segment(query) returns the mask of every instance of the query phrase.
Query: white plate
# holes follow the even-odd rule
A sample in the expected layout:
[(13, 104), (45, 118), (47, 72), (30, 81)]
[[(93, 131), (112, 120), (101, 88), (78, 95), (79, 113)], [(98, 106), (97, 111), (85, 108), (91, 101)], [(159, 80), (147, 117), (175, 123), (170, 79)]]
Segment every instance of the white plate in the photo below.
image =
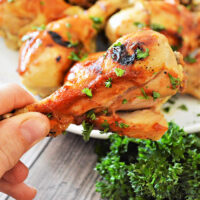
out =
[[(189, 133), (198, 132), (200, 131), (200, 118), (196, 115), (200, 113), (200, 100), (196, 100), (195, 98), (185, 95), (178, 95), (176, 100), (175, 101), (176, 103), (172, 105), (170, 104), (164, 105), (166, 106), (170, 106), (171, 108), (170, 112), (166, 114), (165, 115), (168, 121), (174, 120), (173, 121), (175, 122), (186, 131)], [(12, 82), (19, 83), (20, 85), (20, 81), (16, 71), (18, 63), (18, 53), (7, 48), (4, 43), (1, 37), (0, 40), (0, 68), (1, 66), (0, 75), (0, 83), (7, 83)], [(82, 126), (70, 125), (68, 129), (67, 130), (73, 133), (77, 134), (81, 134), (82, 132)], [(100, 132), (96, 130), (93, 130), (90, 137), (102, 139), (106, 139), (108, 136), (108, 134), (100, 134)], [(188, 109), (188, 111), (184, 111), (178, 108), (181, 105), (185, 105)]]

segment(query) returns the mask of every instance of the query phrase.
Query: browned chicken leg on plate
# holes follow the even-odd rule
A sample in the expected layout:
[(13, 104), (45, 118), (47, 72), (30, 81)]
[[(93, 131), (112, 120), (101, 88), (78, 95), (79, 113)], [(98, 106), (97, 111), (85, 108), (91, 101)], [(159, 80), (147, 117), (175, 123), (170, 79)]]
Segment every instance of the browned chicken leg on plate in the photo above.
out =
[(155, 140), (159, 139), (163, 135), (167, 129), (167, 123), (160, 111), (160, 106), (171, 96), (184, 86), (184, 76), (181, 62), (181, 58), (178, 53), (174, 53), (168, 43), (167, 39), (159, 33), (149, 30), (142, 30), (133, 34), (129, 34), (121, 38), (108, 49), (106, 53), (99, 53), (89, 56), (85, 61), (79, 62), (72, 67), (65, 78), (65, 85), (57, 91), (47, 98), (39, 102), (28, 106), (19, 112), (37, 111), (46, 114), (49, 118), (51, 122), (51, 130), (50, 135), (55, 136), (59, 134), (64, 130), (72, 123), (79, 124), (83, 123), (106, 132), (111, 131), (116, 132), (122, 135), (139, 138), (149, 138)]
[(49, 95), (63, 84), (63, 78), (67, 69), (72, 66), (73, 62), (83, 59), (86, 55), (86, 53), (92, 53), (95, 49), (94, 39), (100, 29), (104, 27), (106, 19), (114, 12), (115, 12), (117, 8), (122, 7), (127, 5), (124, 0), (100, 0), (84, 13), (76, 16), (71, 16), (52, 22), (47, 25), (45, 30), (36, 31), (25, 36), (26, 40), (22, 46), (20, 52), (19, 66), (18, 71), (22, 79), (22, 83), (32, 92), (43, 97)]

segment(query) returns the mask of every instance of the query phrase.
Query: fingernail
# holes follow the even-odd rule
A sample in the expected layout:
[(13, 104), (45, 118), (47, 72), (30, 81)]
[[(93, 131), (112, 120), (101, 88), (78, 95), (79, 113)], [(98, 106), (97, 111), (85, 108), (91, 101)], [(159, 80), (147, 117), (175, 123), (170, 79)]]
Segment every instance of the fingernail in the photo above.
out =
[(27, 142), (31, 144), (40, 139), (46, 136), (47, 132), (47, 127), (46, 122), (42, 119), (38, 118), (34, 118), (32, 119), (31, 119), (24, 121), (20, 127), (20, 130), (22, 135)]

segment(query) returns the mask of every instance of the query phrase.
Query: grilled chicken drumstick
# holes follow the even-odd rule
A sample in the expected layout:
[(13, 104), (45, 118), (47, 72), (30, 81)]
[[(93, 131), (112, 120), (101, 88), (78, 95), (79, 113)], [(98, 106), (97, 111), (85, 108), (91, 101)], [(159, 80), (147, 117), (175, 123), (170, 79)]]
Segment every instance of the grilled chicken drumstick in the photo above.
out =
[(106, 27), (106, 32), (109, 39), (113, 42), (122, 35), (136, 31), (139, 29), (146, 28), (152, 29), (159, 32), (163, 34), (167, 37), (172, 48), (179, 51), (183, 54), (186, 65), (184, 65), (187, 77), (188, 87), (184, 92), (190, 94), (200, 99), (200, 82), (199, 75), (200, 67), (198, 59), (191, 56), (191, 52), (195, 51), (199, 46), (199, 39), (200, 31), (198, 26), (200, 19), (198, 23), (198, 18), (189, 11), (183, 6), (179, 4), (172, 4), (160, 1), (146, 1), (144, 2), (138, 2), (132, 7), (124, 9), (117, 13), (112, 16), (109, 20)]
[(60, 87), (63, 83), (64, 76), (66, 72), (72, 65), (73, 61), (78, 61), (88, 53), (94, 52), (95, 48), (94, 40), (99, 30), (104, 27), (106, 19), (119, 8), (127, 5), (126, 1), (122, 0), (99, 0), (86, 12), (76, 16), (71, 16), (52, 22), (47, 25), (45, 30), (36, 31), (26, 35), (27, 40), (25, 42), (22, 46), (20, 52), (19, 66), (18, 71), (22, 79), (23, 84), (32, 92), (43, 97), (47, 96)]
[(72, 123), (81, 125), (82, 121), (87, 128), (89, 126), (88, 131), (91, 131), (91, 126), (104, 131), (112, 131), (117, 132), (121, 135), (125, 135), (138, 138), (148, 138), (153, 140), (157, 140), (164, 134), (167, 129), (167, 123), (160, 111), (160, 106), (171, 96), (183, 87), (184, 77), (182, 65), (176, 61), (181, 59), (178, 53), (174, 53), (168, 43), (167, 39), (159, 33), (149, 30), (142, 30), (135, 33), (129, 34), (121, 38), (107, 50), (106, 54), (99, 53), (89, 56), (85, 61), (79, 62), (72, 67), (68, 73), (65, 80), (65, 85), (47, 98), (37, 103), (28, 106), (19, 112), (37, 111), (45, 114), (49, 117), (51, 124), (50, 136), (57, 136)]

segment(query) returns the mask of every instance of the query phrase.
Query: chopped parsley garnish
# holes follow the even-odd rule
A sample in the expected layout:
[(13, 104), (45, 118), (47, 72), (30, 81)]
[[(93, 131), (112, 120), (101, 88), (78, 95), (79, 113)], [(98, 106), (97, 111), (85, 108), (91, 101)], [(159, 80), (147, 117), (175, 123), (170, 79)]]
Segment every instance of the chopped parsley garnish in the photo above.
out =
[(198, 112), (197, 117), (200, 117), (200, 113), (199, 114)]
[(90, 19), (96, 24), (102, 24), (103, 20), (103, 18), (99, 17), (92, 17), (91, 15)]
[(125, 72), (126, 71), (120, 68), (115, 68), (115, 72), (118, 77), (122, 77), (124, 74)]
[(183, 29), (183, 27), (181, 26), (179, 26), (177, 32), (178, 30), (178, 32), (180, 35)]
[(152, 23), (150, 26), (151, 29), (155, 31), (159, 31), (157, 32), (165, 30), (165, 27), (164, 26), (160, 24)]
[(171, 99), (170, 98), (167, 102), (170, 104), (175, 104), (175, 101)]
[(128, 128), (130, 126), (124, 123), (118, 123), (116, 120), (115, 122), (116, 126), (120, 127), (121, 128)]
[(107, 88), (111, 88), (112, 86), (112, 78), (109, 78), (105, 83), (105, 87)]
[(92, 93), (91, 89), (87, 88), (84, 88), (82, 91), (82, 93), (87, 95), (87, 96), (91, 98), (92, 97)]
[(43, 23), (41, 26), (32, 26), (32, 30), (35, 30), (42, 31), (46, 29), (46, 27)]
[(156, 100), (158, 98), (160, 98), (160, 93), (153, 91), (153, 99)]
[(67, 135), (67, 131), (63, 131), (62, 134), (63, 135)]
[(184, 60), (185, 61), (192, 64), (193, 63), (195, 63), (197, 61), (196, 58), (190, 55), (189, 55), (185, 57)]
[(146, 24), (141, 22), (135, 22), (133, 23), (136, 27), (141, 28), (147, 27), (146, 26)]
[(24, 35), (21, 39), (22, 42), (24, 42), (31, 38), (31, 36), (29, 35)]
[(67, 32), (67, 36), (70, 41), (72, 38), (72, 36), (70, 32)]
[(90, 135), (93, 129), (93, 125), (86, 122), (85, 123), (85, 119), (82, 123), (83, 129), (82, 136), (83, 134), (83, 139), (86, 141), (88, 141), (90, 137)]
[(163, 110), (165, 113), (169, 113), (171, 108), (172, 107), (166, 106), (168, 107), (164, 107)]
[(87, 113), (87, 118), (91, 119), (92, 120), (96, 120), (96, 116), (93, 110), (92, 110), (88, 112)]
[(15, 1), (13, 0), (7, 0), (7, 2), (11, 3)]
[(126, 104), (128, 102), (127, 99), (123, 99), (122, 104)]
[(65, 25), (68, 29), (69, 27), (70, 29), (71, 25), (70, 23), (66, 23)]
[(97, 30), (98, 32), (99, 28), (99, 25), (101, 25), (103, 21), (103, 18), (99, 17), (90, 17), (90, 18), (93, 22), (93, 28)]
[(148, 99), (149, 98), (144, 89), (142, 88), (141, 87), (141, 91), (143, 95), (144, 100), (145, 99)]
[(186, 105), (183, 104), (178, 107), (178, 108), (184, 111), (188, 111), (188, 107), (187, 109)]
[(178, 46), (172, 45), (171, 46), (171, 47), (173, 51), (176, 51), (180, 48)]
[(116, 42), (118, 43), (114, 43), (113, 47), (121, 46), (123, 44), (120, 42)]
[(49, 113), (46, 115), (49, 119), (52, 118), (53, 114), (52, 116), (52, 113)]
[(146, 58), (148, 55), (149, 57), (149, 50), (147, 47), (145, 51), (144, 51), (139, 48), (137, 48), (136, 53), (137, 56), (136, 56), (138, 60)]
[(108, 113), (108, 109), (106, 109), (102, 111), (106, 116)]
[(40, 1), (40, 5), (45, 5), (45, 2), (44, 1)]
[(70, 54), (71, 55), (67, 57), (70, 59), (76, 61), (81, 61), (85, 60), (88, 56), (88, 54), (84, 54), (82, 58), (79, 57), (75, 52), (71, 52)]
[(108, 132), (110, 127), (109, 126), (109, 122), (108, 124), (107, 120), (103, 120), (105, 121), (100, 125), (105, 129), (102, 131), (100, 131), (101, 134), (106, 133)]
[(181, 82), (179, 78), (177, 78), (173, 77), (169, 72), (168, 74), (172, 87), (172, 89), (176, 89), (179, 85), (180, 87)]

